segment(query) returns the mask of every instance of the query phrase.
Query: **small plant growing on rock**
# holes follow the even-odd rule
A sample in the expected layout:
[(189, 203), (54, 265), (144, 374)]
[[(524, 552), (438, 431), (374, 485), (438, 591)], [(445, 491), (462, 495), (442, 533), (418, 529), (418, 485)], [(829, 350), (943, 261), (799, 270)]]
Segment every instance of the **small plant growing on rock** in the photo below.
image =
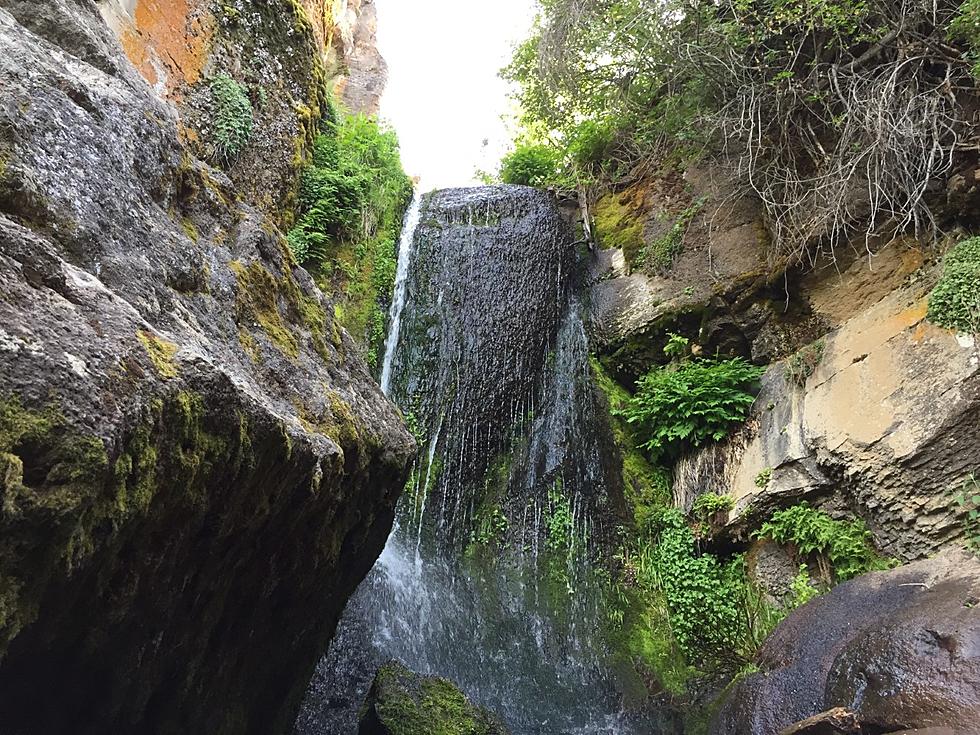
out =
[(975, 475), (971, 474), (963, 484), (956, 498), (956, 503), (964, 513), (963, 523), (965, 534), (965, 542), (967, 547), (976, 554), (980, 555), (980, 479)]
[(698, 497), (695, 501), (692, 508), (692, 515), (698, 522), (707, 522), (714, 516), (719, 513), (731, 511), (734, 506), (734, 499), (729, 495), (720, 495), (713, 493), (707, 493)]
[(980, 333), (980, 237), (974, 237), (960, 243), (949, 252), (944, 259), (943, 274), (928, 298), (928, 307), (927, 318), (939, 326), (965, 333)]
[(670, 333), (668, 336), (668, 340), (663, 350), (664, 354), (669, 358), (683, 358), (689, 354), (690, 350), (690, 340), (681, 335)]
[(825, 344), (824, 340), (819, 340), (798, 351), (788, 359), (785, 372), (787, 380), (802, 388), (813, 374), (823, 358), (825, 350)]
[(803, 605), (821, 594), (820, 590), (813, 586), (811, 582), (807, 566), (800, 564), (798, 573), (791, 582), (790, 587), (790, 595), (789, 608), (794, 609)]
[(213, 139), (214, 157), (224, 162), (232, 160), (243, 150), (251, 137), (253, 125), (253, 109), (246, 88), (227, 74), (223, 73), (216, 76), (212, 81), (210, 87), (212, 103), (212, 116), (211, 124)]
[(772, 467), (767, 467), (758, 473), (755, 479), (754, 483), (758, 488), (763, 489), (767, 487), (771, 480), (773, 472)]
[(803, 503), (774, 513), (769, 521), (763, 524), (755, 534), (756, 538), (767, 538), (779, 543), (793, 544), (801, 557), (814, 557), (827, 583), (845, 581), (865, 572), (889, 568), (894, 564), (891, 560), (882, 558), (872, 546), (870, 532), (862, 520), (835, 520), (827, 513)]

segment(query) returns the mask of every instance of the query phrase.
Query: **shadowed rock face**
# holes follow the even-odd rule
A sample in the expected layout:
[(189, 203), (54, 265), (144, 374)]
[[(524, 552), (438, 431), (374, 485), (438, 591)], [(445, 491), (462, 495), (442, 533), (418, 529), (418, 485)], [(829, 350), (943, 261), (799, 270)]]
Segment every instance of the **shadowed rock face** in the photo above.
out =
[(305, 272), (291, 265), (280, 232), (255, 210), (237, 202), (229, 179), (190, 156), (179, 141), (176, 111), (154, 95), (122, 54), (112, 34), (88, 0), (58, 0), (39, 7), (14, 0), (0, 0), (0, 401), (0, 729), (6, 733), (274, 733), (289, 729), (297, 701), (350, 593), (373, 563), (389, 530), (414, 444)]
[(750, 676), (735, 687), (712, 724), (711, 732), (720, 735), (768, 735), (837, 706), (852, 711), (864, 732), (877, 733), (929, 727), (948, 728), (957, 733), (975, 733), (980, 713), (980, 561), (961, 552), (952, 552), (889, 572), (869, 574), (842, 585), (791, 614), (765, 644), (757, 659), (761, 672)]

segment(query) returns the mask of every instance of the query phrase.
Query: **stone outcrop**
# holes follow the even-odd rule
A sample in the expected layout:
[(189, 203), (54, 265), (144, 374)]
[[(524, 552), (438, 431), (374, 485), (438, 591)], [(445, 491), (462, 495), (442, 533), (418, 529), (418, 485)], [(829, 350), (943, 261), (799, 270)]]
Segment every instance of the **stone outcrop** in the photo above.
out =
[[(388, 71), (376, 45), (376, 9), (372, 0), (120, 0), (97, 0), (95, 5), (118, 37), (128, 58), (161, 99), (171, 102), (180, 112), (182, 137), (193, 154), (225, 166), (239, 194), (278, 224), (289, 224), (296, 204), (298, 178), (318, 121), (328, 105), (324, 94), (331, 79), (338, 98), (350, 111), (377, 114)], [(218, 125), (211, 86), (218, 75), (228, 75), (242, 85), (252, 106), (251, 132), (247, 147), (232, 160), (223, 160), (213, 147)], [(27, 0), (9, 0), (13, 5), (36, 6)]]
[(390, 662), (381, 668), (376, 676), (364, 706), (358, 731), (358, 735), (422, 735), (426, 733), (444, 733), (448, 735), (508, 735), (504, 725), (491, 713), (470, 703), (462, 692), (446, 679), (415, 674), (397, 662)]
[(380, 109), (382, 95), (388, 79), (388, 67), (378, 48), (377, 41), (377, 11), (375, 0), (343, 0), (339, 14), (335, 9), (336, 25), (335, 42), (340, 63), (340, 73), (336, 81), (335, 89), (345, 105), (351, 111), (371, 115), (377, 114)]
[(350, 593), (373, 563), (387, 534), (414, 444), (306, 273), (294, 265), (273, 217), (237, 198), (236, 180), (194, 158), (176, 110), (136, 72), (91, 0), (54, 0), (44, 4), (0, 0), (0, 326), (0, 723), (16, 733), (271, 733), (288, 731), (304, 687)]
[[(961, 552), (950, 552), (891, 571), (872, 573), (846, 583), (790, 614), (765, 643), (756, 660), (760, 670), (736, 684), (708, 730), (717, 735), (768, 735), (772, 733), (837, 732), (893, 733), (898, 731), (975, 733), (980, 713), (980, 560)], [(851, 714), (840, 718), (841, 727), (855, 720), (861, 729), (825, 729), (817, 729), (821, 717), (804, 725), (803, 720), (835, 708), (844, 708)]]
[(699, 493), (721, 487), (737, 501), (729, 522), (733, 534), (774, 509), (806, 499), (833, 512), (854, 512), (866, 520), (884, 552), (905, 560), (923, 557), (955, 541), (962, 532), (961, 516), (952, 498), (965, 477), (980, 468), (980, 352), (973, 337), (955, 334), (926, 322), (926, 295), (932, 283), (928, 269), (915, 271), (923, 258), (899, 242), (878, 253), (873, 270), (862, 258), (840, 275), (806, 283), (806, 295), (815, 313), (828, 323), (840, 325), (810, 349), (813, 358), (775, 363), (767, 372), (752, 415), (746, 426), (721, 445), (709, 447), (680, 462), (674, 498), (687, 509)]

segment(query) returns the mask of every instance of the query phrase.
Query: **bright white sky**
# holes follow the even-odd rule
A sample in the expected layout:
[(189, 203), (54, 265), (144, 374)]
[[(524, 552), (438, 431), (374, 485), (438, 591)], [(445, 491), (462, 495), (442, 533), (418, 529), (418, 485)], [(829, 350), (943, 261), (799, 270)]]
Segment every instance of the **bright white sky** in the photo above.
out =
[(389, 66), (389, 81), (382, 103), (382, 116), (392, 124), (400, 137), (403, 164), (409, 176), (420, 176), (422, 190), (473, 184), (476, 168), (494, 171), (510, 139), (501, 116), (513, 112), (507, 97), (508, 85), (496, 75), (509, 62), (513, 46), (526, 37), (535, 13), (535, 0), (412, 0), (378, 0), (378, 45)]

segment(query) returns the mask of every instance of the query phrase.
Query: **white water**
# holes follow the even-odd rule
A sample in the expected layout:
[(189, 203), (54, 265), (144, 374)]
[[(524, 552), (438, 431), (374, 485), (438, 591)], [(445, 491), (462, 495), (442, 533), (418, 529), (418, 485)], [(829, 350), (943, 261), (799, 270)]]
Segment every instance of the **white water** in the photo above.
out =
[(406, 213), (398, 246), (398, 258), (394, 294), (389, 315), (389, 329), (385, 344), (385, 352), (380, 383), (383, 393), (389, 395), (393, 363), (399, 337), (401, 318), (405, 303), (408, 274), (414, 243), (415, 232), (420, 221), (421, 207), (421, 195), (416, 192)]

